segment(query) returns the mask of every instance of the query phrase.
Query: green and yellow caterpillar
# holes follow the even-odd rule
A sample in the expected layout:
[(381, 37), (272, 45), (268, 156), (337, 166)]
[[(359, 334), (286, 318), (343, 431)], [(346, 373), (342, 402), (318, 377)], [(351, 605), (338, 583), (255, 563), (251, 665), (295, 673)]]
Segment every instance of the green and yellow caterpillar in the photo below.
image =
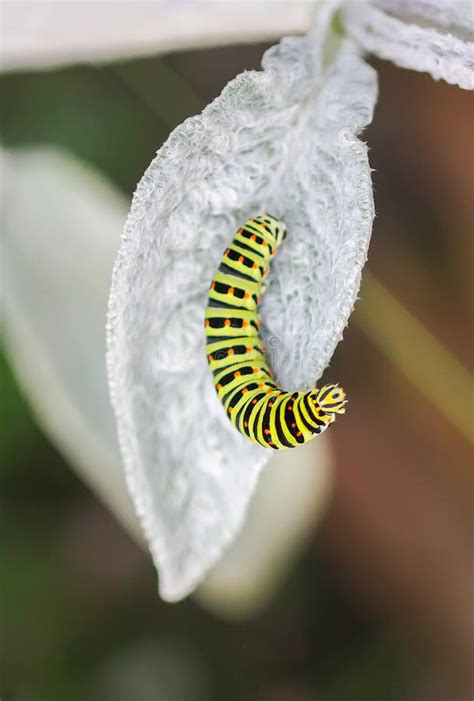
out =
[(335, 420), (335, 415), (345, 413), (345, 392), (335, 384), (327, 385), (322, 388), (291, 393), (280, 389), (273, 379), (265, 357), (265, 350), (259, 335), (258, 303), (263, 292), (263, 282), (269, 271), (270, 261), (286, 235), (286, 227), (273, 216), (266, 214), (249, 220), (238, 230), (231, 245), (225, 251), (219, 267), (212, 280), (205, 316), (205, 328), (207, 340), (206, 352), (216, 390), (230, 420), (243, 435), (262, 446), (277, 449), (292, 448), (312, 440)]

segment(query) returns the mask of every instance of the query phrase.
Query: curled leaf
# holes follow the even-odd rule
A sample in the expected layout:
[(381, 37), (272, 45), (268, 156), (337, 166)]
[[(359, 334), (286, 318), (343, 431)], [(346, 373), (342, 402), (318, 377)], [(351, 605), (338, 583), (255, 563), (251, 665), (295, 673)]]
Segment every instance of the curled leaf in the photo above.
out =
[(210, 281), (225, 246), (242, 220), (266, 210), (285, 221), (290, 235), (275, 260), (263, 306), (264, 333), (278, 380), (286, 387), (311, 387), (327, 364), (346, 324), (356, 298), (373, 220), (372, 188), (366, 148), (356, 137), (370, 120), (376, 95), (376, 77), (350, 41), (332, 38), (323, 54), (309, 38), (287, 38), (264, 55), (262, 72), (245, 72), (229, 83), (220, 96), (199, 115), (184, 122), (172, 134), (146, 172), (136, 191), (118, 256), (110, 298), (108, 363), (110, 384), (130, 488), (159, 573), (162, 597), (177, 601), (193, 590), (238, 532), (262, 467), (270, 457), (270, 452), (245, 440), (229, 423), (214, 392), (204, 350), (203, 316)]
[(429, 72), (435, 80), (441, 79), (466, 89), (474, 89), (474, 56), (472, 3), (468, 0), (445, 0), (441, 2), (434, 0), (373, 0), (373, 2), (348, 2), (342, 11), (345, 30), (366, 50), (382, 58), (387, 59), (402, 67), (418, 71)]

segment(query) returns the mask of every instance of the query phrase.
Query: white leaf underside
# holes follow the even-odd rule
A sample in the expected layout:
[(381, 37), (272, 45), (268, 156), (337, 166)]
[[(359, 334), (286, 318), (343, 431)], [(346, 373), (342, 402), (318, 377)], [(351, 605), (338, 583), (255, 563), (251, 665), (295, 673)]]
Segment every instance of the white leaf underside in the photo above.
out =
[(449, 83), (458, 85), (465, 89), (474, 89), (473, 9), (471, 1), (457, 0), (447, 0), (441, 3), (430, 0), (377, 0), (372, 4), (365, 2), (349, 2), (343, 9), (344, 26), (348, 34), (352, 37), (366, 50), (384, 59), (388, 59), (401, 67), (428, 73), (437, 80), (442, 79)]
[[(347, 40), (342, 42), (324, 73), (318, 73), (315, 51), (307, 39), (288, 38), (265, 54), (263, 72), (241, 73), (202, 114), (186, 121), (174, 131), (146, 172), (136, 191), (115, 269), (109, 309), (109, 377), (130, 488), (160, 576), (160, 592), (166, 600), (179, 600), (194, 588), (239, 530), (260, 471), (273, 452), (250, 443), (231, 426), (215, 394), (205, 356), (203, 318), (210, 281), (224, 249), (242, 220), (268, 210), (285, 221), (289, 234), (274, 262), (262, 307), (265, 334), (278, 380), (286, 389), (311, 387), (326, 366), (346, 324), (356, 298), (373, 220), (372, 189), (366, 147), (355, 137), (370, 120), (376, 96), (376, 75)], [(296, 480), (298, 469), (298, 449), (292, 451)]]

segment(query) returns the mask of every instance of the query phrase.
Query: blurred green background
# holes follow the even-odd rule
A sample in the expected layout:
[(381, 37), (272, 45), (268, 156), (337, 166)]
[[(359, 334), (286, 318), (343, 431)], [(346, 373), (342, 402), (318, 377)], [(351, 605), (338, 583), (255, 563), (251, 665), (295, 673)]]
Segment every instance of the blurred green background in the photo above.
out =
[[(334, 434), (337, 486), (323, 524), (274, 601), (255, 619), (240, 623), (223, 622), (190, 599), (177, 605), (165, 605), (157, 596), (156, 575), (150, 561), (71, 470), (38, 428), (3, 356), (0, 363), (2, 440), (0, 445), (1, 701), (330, 701), (467, 701), (473, 694), (470, 661), (472, 653), (472, 489), (470, 444), (383, 352), (357, 312), (331, 367), (350, 392), (352, 411)], [(472, 97), (453, 87), (379, 63), (381, 93), (374, 123), (366, 134), (374, 173), (377, 215), (369, 267), (454, 356), (469, 364), (471, 342), (472, 203), (466, 198), (467, 182), (472, 188)], [(99, 66), (5, 75), (0, 78), (0, 119), (3, 143), (9, 147), (37, 143), (59, 145), (102, 170), (128, 197), (157, 149), (173, 127), (205, 106), (239, 70), (258, 67), (264, 45), (190, 52)], [(410, 348), (410, 337), (401, 340)]]

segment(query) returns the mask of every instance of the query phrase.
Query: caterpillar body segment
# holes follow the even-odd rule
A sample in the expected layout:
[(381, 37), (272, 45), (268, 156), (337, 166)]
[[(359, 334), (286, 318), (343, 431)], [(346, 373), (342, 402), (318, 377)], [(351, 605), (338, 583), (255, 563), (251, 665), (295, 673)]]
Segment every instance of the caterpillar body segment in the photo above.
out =
[(275, 382), (265, 356), (265, 351), (259, 335), (260, 322), (258, 308), (270, 262), (286, 235), (285, 226), (273, 216), (266, 214), (249, 220), (238, 230), (231, 245), (226, 249), (211, 284), (205, 316), (206, 352), (216, 391), (230, 420), (243, 435), (262, 446), (277, 449), (288, 449), (310, 441), (334, 422), (336, 414), (345, 414), (345, 392), (335, 384), (328, 385), (308, 391), (292, 392), (282, 391)]

